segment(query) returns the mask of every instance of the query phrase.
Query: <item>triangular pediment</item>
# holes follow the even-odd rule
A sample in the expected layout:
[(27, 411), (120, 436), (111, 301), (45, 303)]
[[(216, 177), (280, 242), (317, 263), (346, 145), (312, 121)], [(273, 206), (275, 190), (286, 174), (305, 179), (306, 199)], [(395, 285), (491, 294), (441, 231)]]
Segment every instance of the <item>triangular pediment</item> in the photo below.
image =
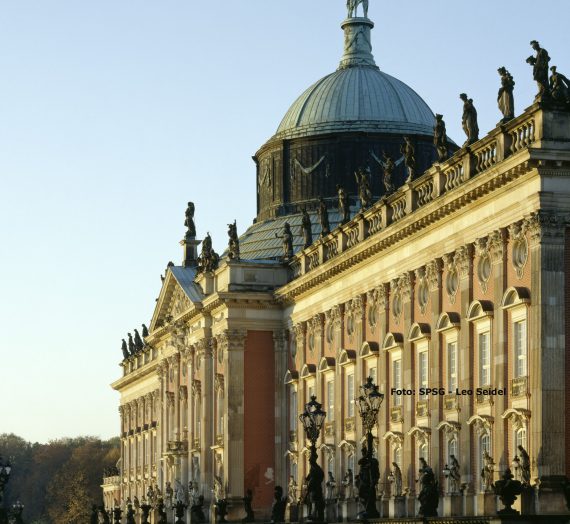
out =
[(200, 287), (194, 283), (195, 269), (182, 267), (173, 266), (168, 269), (163, 284), (155, 309), (150, 326), (150, 333), (177, 319), (193, 309), (197, 307), (201, 307), (202, 293)]

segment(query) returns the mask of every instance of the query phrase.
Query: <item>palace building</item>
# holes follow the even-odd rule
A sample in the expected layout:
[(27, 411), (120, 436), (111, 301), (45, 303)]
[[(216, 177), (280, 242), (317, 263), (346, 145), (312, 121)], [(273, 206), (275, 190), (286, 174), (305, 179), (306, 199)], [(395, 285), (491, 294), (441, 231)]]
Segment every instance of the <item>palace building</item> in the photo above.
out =
[[(257, 181), (257, 220), (220, 258), (195, 236), (192, 207), (188, 212), (182, 264), (168, 267), (143, 347), (127, 348), (121, 375), (111, 386), (120, 393), (121, 453), (119, 475), (104, 479), (106, 506), (146, 497), (158, 487), (164, 497), (189, 497), (188, 486), (204, 496), (206, 509), (216, 497), (227, 499), (230, 520), (242, 520), (245, 490), (252, 489), (255, 516), (269, 515), (276, 484), (287, 490), (292, 475), (298, 491), (289, 497), (298, 500), (308, 471), (308, 445), (298, 416), (314, 394), (327, 414), (318, 444), (320, 466), (336, 478), (336, 517), (356, 517), (342, 481), (349, 469), (357, 475), (363, 432), (355, 400), (360, 386), (371, 376), (385, 397), (374, 433), (375, 451), (381, 470), (377, 505), (383, 517), (416, 515), (420, 456), (433, 468), (441, 488), (439, 515), (494, 515), (498, 502), (481, 477), (484, 452), (492, 458), (492, 478), (497, 481), (507, 468), (516, 469), (519, 444), (529, 453), (532, 494), (520, 503), (529, 511), (555, 513), (566, 511), (563, 490), (570, 467), (570, 334), (565, 324), (570, 314), (570, 117), (569, 104), (542, 96), (523, 112), (462, 148), (448, 141), (449, 158), (439, 158), (434, 143), (435, 114), (412, 88), (377, 68), (370, 43), (374, 23), (364, 16), (351, 16), (342, 23), (345, 47), (338, 69), (310, 86), (291, 106), (275, 133), (254, 155)], [(443, 475), (452, 454), (458, 461), (460, 478), (455, 489)], [(397, 497), (391, 472), (395, 461), (402, 472), (403, 494)], [(415, 164), (406, 156), (405, 137), (413, 147)], [(344, 211), (338, 197), (339, 186), (348, 195)], [(312, 239), (303, 223), (304, 210), (310, 216)], [(325, 208), (330, 232), (322, 222)], [(289, 247), (286, 226), (294, 237)]]

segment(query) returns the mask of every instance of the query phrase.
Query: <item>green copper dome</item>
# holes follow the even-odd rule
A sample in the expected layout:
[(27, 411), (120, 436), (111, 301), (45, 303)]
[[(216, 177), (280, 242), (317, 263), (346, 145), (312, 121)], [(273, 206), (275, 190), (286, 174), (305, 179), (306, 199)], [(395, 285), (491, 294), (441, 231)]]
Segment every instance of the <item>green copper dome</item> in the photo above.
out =
[(399, 80), (379, 70), (372, 55), (371, 30), (375, 24), (367, 18), (350, 18), (341, 23), (345, 34), (344, 45), (344, 52), (337, 71), (324, 77), (311, 86), (295, 101), (286, 114), (278, 128), (275, 138), (284, 139), (316, 135), (334, 132), (356, 131), (395, 134), (415, 134), (432, 135), (435, 117), (429, 107), (415, 91)]
[(341, 131), (383, 132), (393, 134), (433, 134), (433, 129), (435, 117), (429, 107), (415, 91), (399, 80), (371, 66), (357, 66), (341, 69), (324, 77), (306, 90), (294, 103), (287, 112), (277, 130), (276, 138), (292, 138)]

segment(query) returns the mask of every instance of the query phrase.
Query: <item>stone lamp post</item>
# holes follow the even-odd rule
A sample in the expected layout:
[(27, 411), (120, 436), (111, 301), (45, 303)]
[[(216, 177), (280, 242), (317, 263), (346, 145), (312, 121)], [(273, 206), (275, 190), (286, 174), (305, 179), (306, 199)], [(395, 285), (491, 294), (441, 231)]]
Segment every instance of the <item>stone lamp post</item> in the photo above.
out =
[(315, 522), (324, 522), (324, 509), (325, 505), (322, 488), (322, 483), (324, 479), (324, 472), (317, 462), (317, 456), (316, 443), (326, 417), (326, 413), (322, 409), (322, 405), (316, 401), (316, 397), (312, 396), (310, 401), (305, 406), (305, 411), (298, 417), (303, 425), (307, 438), (311, 442), (309, 459), (310, 469), (307, 478), (307, 486), (309, 505), (309, 513), (308, 520)]
[(373, 455), (373, 438), (372, 431), (377, 422), (377, 419), (380, 407), (384, 399), (384, 395), (378, 392), (378, 386), (374, 384), (373, 379), (369, 376), (366, 383), (360, 386), (361, 394), (357, 400), (359, 410), (363, 425), (363, 429), (366, 435), (366, 446), (362, 450), (362, 457), (359, 462), (360, 469), (359, 474), (360, 485), (359, 488), (359, 498), (365, 509), (359, 514), (359, 518), (363, 520), (379, 517), (379, 513), (376, 507), (376, 488), (380, 476), (378, 460)]

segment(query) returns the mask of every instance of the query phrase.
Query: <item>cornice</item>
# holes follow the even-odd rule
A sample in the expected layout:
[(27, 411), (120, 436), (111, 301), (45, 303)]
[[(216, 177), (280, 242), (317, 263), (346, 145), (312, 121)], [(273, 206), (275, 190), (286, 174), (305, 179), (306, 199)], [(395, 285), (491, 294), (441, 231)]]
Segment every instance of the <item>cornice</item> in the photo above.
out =
[[(492, 192), (519, 178), (533, 169), (534, 165), (529, 160), (529, 150), (524, 150), (504, 160), (500, 165), (511, 164), (510, 168), (499, 173), (497, 167), (470, 179), (454, 190), (444, 194), (422, 207), (414, 211), (397, 222), (391, 224), (340, 255), (323, 263), (312, 271), (299, 277), (275, 292), (277, 300), (287, 302), (307, 292), (313, 288), (337, 275), (345, 272), (356, 265), (387, 249), (404, 241), (435, 223), (445, 219), (449, 219), (450, 215), (462, 209)], [(383, 205), (381, 200), (375, 205)]]

